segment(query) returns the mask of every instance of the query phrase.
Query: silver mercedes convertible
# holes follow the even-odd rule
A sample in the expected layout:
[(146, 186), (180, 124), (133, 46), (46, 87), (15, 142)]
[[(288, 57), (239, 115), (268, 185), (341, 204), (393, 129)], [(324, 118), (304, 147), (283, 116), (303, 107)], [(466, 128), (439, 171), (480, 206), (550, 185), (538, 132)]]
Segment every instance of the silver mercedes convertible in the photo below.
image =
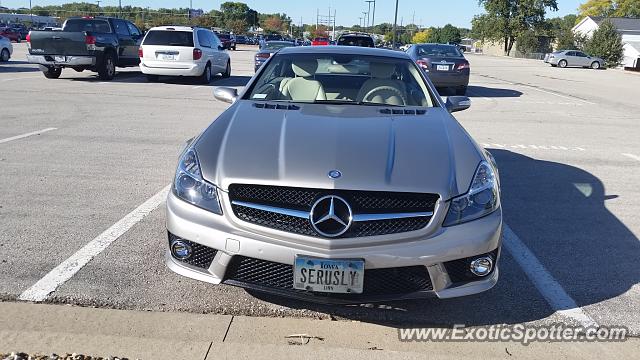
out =
[(469, 108), (469, 98), (453, 96), (443, 102), (425, 75), (407, 54), (388, 50), (352, 47), (286, 47), (270, 58), (240, 93), (231, 88), (215, 88), (214, 97), (233, 104), (182, 150), (167, 204), (167, 266), (178, 274), (214, 284), (222, 283), (304, 300), (334, 303), (359, 303), (431, 297), (447, 298), (472, 294), (490, 289), (497, 283), (502, 224), (498, 170), (492, 156), (472, 139), (451, 113)]

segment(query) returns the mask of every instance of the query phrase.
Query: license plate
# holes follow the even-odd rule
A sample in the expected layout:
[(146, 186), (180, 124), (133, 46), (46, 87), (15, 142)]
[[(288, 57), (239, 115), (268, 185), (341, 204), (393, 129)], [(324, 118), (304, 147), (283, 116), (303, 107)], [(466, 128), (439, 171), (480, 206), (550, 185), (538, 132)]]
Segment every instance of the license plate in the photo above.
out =
[(54, 56), (54, 60), (57, 62), (66, 62), (66, 57), (64, 56)]
[(297, 289), (318, 292), (341, 293), (362, 293), (363, 289), (364, 273), (364, 260), (358, 259), (325, 259), (303, 256), (297, 256), (295, 260), (294, 271), (294, 288)]
[(171, 54), (163, 54), (159, 57), (163, 60), (174, 61), (176, 59), (175, 55)]
[(449, 65), (437, 65), (436, 69), (439, 71), (449, 71)]

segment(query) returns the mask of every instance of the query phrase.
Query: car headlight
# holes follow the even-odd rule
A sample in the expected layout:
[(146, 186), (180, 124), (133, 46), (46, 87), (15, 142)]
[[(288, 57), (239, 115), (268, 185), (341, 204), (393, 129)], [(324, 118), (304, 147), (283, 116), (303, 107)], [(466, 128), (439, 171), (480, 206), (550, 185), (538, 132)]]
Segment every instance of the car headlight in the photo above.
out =
[(178, 197), (187, 202), (199, 207), (217, 214), (222, 215), (222, 210), (219, 201), (217, 187), (207, 182), (202, 178), (200, 166), (195, 150), (192, 148), (184, 152), (179, 162), (173, 185), (173, 193)]
[(479, 165), (476, 171), (470, 187), (467, 193), (452, 199), (447, 215), (442, 226), (449, 226), (461, 224), (488, 215), (497, 209), (499, 205), (499, 183), (493, 166), (486, 161), (482, 161)]

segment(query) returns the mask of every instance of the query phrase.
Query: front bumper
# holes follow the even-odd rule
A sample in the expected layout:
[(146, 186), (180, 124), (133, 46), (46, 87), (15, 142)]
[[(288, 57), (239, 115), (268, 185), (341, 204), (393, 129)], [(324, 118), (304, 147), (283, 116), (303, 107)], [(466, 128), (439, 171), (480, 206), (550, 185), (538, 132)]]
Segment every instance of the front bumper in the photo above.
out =
[(54, 66), (63, 67), (67, 66), (71, 67), (78, 66), (96, 66), (96, 58), (88, 56), (65, 56), (63, 61), (56, 61), (54, 56), (44, 55), (35, 55), (27, 54), (27, 61), (30, 63), (43, 65), (48, 66)]
[(174, 67), (151, 67), (147, 66), (143, 61), (139, 65), (140, 70), (144, 74), (152, 75), (169, 76), (180, 76), (195, 77), (200, 76), (203, 74), (206, 64), (204, 63), (194, 63), (186, 65), (180, 68)]
[[(292, 241), (286, 236), (280, 238), (251, 231), (236, 224), (239, 220), (227, 218), (234, 215), (228, 210), (222, 217), (188, 204), (170, 193), (167, 200), (167, 231), (174, 236), (216, 250), (210, 265), (201, 267), (174, 259), (169, 250), (166, 254), (166, 265), (177, 274), (214, 284), (226, 283), (284, 296), (327, 303), (357, 303), (435, 297), (446, 298), (470, 295), (488, 290), (496, 284), (499, 273), (497, 264), (501, 242), (502, 218), (500, 209), (485, 217), (468, 223), (440, 229), (422, 238), (409, 238), (405, 241), (397, 241), (375, 245), (366, 244), (366, 236), (358, 246), (342, 247), (338, 244), (346, 239), (335, 239), (336, 246), (319, 247), (305, 241), (302, 235), (299, 240)], [(234, 280), (229, 277), (230, 269), (237, 258), (247, 258), (283, 266), (293, 266), (296, 255), (338, 259), (360, 258), (365, 260), (365, 289), (368, 271), (395, 268), (424, 267), (431, 285), (424, 290), (369, 296), (353, 294), (334, 297), (321, 293), (313, 293)], [(449, 275), (445, 263), (494, 252), (496, 265), (490, 275), (470, 281), (461, 281), (453, 274)], [(434, 217), (433, 221), (442, 221), (442, 217)]]

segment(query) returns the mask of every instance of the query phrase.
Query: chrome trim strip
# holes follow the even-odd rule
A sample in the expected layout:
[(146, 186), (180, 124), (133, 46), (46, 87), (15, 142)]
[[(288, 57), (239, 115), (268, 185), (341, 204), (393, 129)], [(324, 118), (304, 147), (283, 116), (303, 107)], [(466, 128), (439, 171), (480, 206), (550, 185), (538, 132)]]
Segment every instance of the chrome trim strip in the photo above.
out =
[[(410, 212), (408, 213), (393, 213), (371, 214), (355, 214), (351, 217), (353, 222), (377, 221), (386, 220), (420, 217), (430, 217), (434, 215), (434, 212)], [(270, 206), (240, 201), (232, 201), (231, 203), (234, 205), (242, 206), (258, 210), (266, 211), (284, 215), (306, 219), (310, 219), (310, 212)]]
[(271, 212), (283, 215), (291, 216), (306, 219), (310, 219), (310, 212), (301, 211), (289, 209), (270, 206), (240, 201), (233, 201), (231, 202), (233, 205), (237, 205), (259, 210)]
[(419, 217), (429, 217), (433, 216), (433, 212), (415, 212), (411, 213), (395, 213), (373, 214), (353, 214), (353, 222), (375, 221), (386, 220), (399, 219)]

